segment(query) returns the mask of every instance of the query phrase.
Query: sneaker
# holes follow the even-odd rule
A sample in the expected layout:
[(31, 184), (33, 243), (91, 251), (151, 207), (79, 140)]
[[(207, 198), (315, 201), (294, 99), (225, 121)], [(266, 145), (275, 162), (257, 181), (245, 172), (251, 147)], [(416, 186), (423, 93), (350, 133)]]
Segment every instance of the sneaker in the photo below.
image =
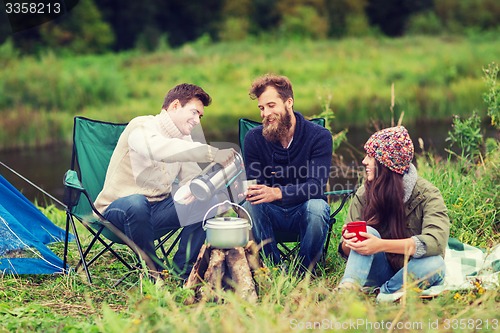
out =
[(366, 286), (361, 288), (361, 293), (362, 291), (365, 295), (372, 296), (377, 296), (380, 292), (380, 287), (376, 287)]
[(389, 303), (398, 301), (404, 294), (404, 292), (403, 291), (399, 291), (397, 292), (388, 294), (380, 292), (377, 296), (376, 298), (376, 302), (379, 303)]

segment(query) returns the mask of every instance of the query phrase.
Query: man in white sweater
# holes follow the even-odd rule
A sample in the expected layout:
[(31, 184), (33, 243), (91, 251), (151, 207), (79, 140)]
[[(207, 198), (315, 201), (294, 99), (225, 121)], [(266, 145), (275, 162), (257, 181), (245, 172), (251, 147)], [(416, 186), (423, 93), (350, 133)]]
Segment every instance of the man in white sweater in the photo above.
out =
[(211, 103), (211, 97), (200, 87), (190, 84), (180, 84), (169, 91), (166, 96), (160, 113), (156, 115), (139, 116), (131, 120), (120, 137), (109, 164), (103, 189), (95, 201), (96, 208), (112, 223), (122, 231), (154, 261), (158, 272), (164, 269), (154, 250), (154, 240), (165, 234), (170, 230), (183, 227), (178, 250), (173, 259), (175, 271), (186, 278), (205, 239), (205, 234), (200, 225), (208, 203), (198, 202), (189, 191), (175, 204), (172, 194), (172, 184), (177, 180), (180, 186), (188, 184), (201, 170), (198, 163), (215, 162), (225, 166), (234, 160), (234, 149), (218, 149), (209, 145), (193, 141), (190, 134), (204, 114), (204, 107)]

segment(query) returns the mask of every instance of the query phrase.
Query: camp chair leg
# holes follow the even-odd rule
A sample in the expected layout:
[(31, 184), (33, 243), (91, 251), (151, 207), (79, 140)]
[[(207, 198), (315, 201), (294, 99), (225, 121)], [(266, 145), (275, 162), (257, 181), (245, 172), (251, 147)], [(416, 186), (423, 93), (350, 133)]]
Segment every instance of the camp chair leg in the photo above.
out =
[(163, 257), (163, 261), (166, 265), (168, 261), (167, 259), (170, 254), (173, 250), (179, 241), (180, 239), (180, 233), (178, 234), (172, 243), (169, 247), (167, 251), (163, 245), (180, 229), (176, 229), (170, 231), (161, 238), (160, 239), (159, 243), (155, 246), (155, 250), (156, 250), (160, 249), (162, 253)]
[(99, 252), (92, 260), (88, 261), (86, 259), (90, 251), (94, 245), (97, 240), (101, 240), (99, 236), (103, 229), (102, 227), (97, 233), (89, 227), (86, 224), (85, 226), (91, 233), (94, 236), (91, 242), (87, 245), (86, 249), (81, 258), (75, 269), (78, 269), (83, 262), (85, 262), (85, 265), (89, 266), (107, 250), (113, 243), (109, 244), (104, 243), (101, 241), (105, 247), (105, 249)]
[[(89, 266), (91, 265), (100, 257), (107, 251), (111, 249), (111, 246), (115, 243), (110, 243), (109, 245), (107, 244), (104, 249), (103, 249), (96, 254), (91, 260), (87, 261), (87, 265)], [(91, 248), (90, 244), (88, 248), (87, 247), (87, 251), (85, 254), (85, 258), (88, 254), (88, 252)]]
[[(159, 248), (160, 249), (164, 258), (164, 262), (167, 257), (169, 252), (166, 251), (163, 245), (172, 237), (174, 233), (178, 231), (178, 229), (168, 231), (162, 238), (159, 238), (159, 242), (155, 247), (156, 252)], [(172, 245), (169, 249), (170, 252)]]
[(173, 242), (172, 245), (171, 245), (166, 253), (165, 259), (166, 258), (167, 258), (173, 250), (176, 244), (179, 242), (180, 238), (180, 233)]
[(131, 265), (123, 259), (124, 258), (120, 255), (113, 249), (110, 247), (115, 243), (110, 243), (108, 248), (103, 249), (100, 253), (93, 258), (89, 263), (93, 263), (95, 261), (103, 254), (107, 251), (108, 251), (114, 255), (120, 262), (130, 270), (133, 269)]
[[(93, 235), (94, 236), (90, 244), (88, 244), (86, 249), (84, 253), (82, 258), (85, 259), (89, 253), (91, 249), (95, 243), (99, 238), (100, 232), (101, 234), (102, 229), (98, 230), (100, 231), (96, 233), (94, 233), (94, 231), (88, 228), (87, 228)], [(107, 244), (104, 245), (107, 246)], [(89, 265), (88, 263), (87, 265)]]
[[(68, 212), (67, 215), (67, 223), (70, 223), (74, 234), (77, 245), (77, 248), (81, 259), (80, 260), (82, 263), (88, 280), (89, 284), (92, 284), (92, 281), (90, 273), (87, 264), (84, 259), (85, 258), (80, 240), (79, 236), (77, 232), (76, 226), (72, 217)], [(76, 266), (79, 267), (80, 263)], [(76, 267), (75, 270), (77, 269)]]
[[(123, 264), (128, 268), (126, 269), (133, 270), (132, 266), (128, 263), (118, 254), (110, 247), (115, 243), (113, 242), (109, 243), (109, 244), (102, 240), (100, 235), (104, 227), (97, 232), (96, 232), (91, 228), (85, 225), (94, 237), (84, 252), (76, 230), (76, 226), (74, 225), (74, 221), (72, 220), (73, 229), (77, 243), (80, 256), (80, 259), (78, 263), (75, 267), (75, 270), (78, 270), (81, 264), (83, 266), (90, 284), (92, 284), (92, 281), (88, 267), (94, 263), (99, 257), (107, 251), (109, 251)], [(88, 262), (86, 259), (90, 251), (96, 242), (99, 241), (105, 248), (102, 250), (90, 260)]]
[(97, 240), (105, 247), (99, 253), (94, 256), (91, 260), (87, 261), (87, 266), (89, 266), (95, 262), (99, 258), (107, 251), (111, 253), (123, 264), (130, 270), (133, 269), (131, 265), (123, 259), (123, 257), (116, 252), (112, 247), (116, 243), (114, 242), (106, 243), (100, 236), (105, 227), (101, 227), (96, 233), (92, 228), (88, 227), (89, 232), (94, 236), (91, 242), (87, 247), (87, 249), (84, 254), (84, 259), (85, 259), (96, 242)]
[(298, 251), (298, 247), (297, 243), (293, 248), (290, 248), (283, 243), (278, 243), (278, 250), (283, 258), (283, 259), (288, 260), (290, 260), (291, 256), (296, 252)]
[[(160, 249), (164, 257), (164, 261), (165, 263), (167, 259), (170, 254), (180, 239), (180, 234), (178, 235), (177, 236), (168, 249), (166, 251), (163, 245), (179, 230), (177, 228), (176, 230), (172, 230), (167, 233), (160, 241), (155, 247), (155, 250)], [(112, 286), (116, 287), (120, 284), (133, 273), (136, 269), (140, 269), (140, 265), (139, 265), (134, 268), (133, 268), (127, 264), (129, 263), (123, 262), (123, 264), (129, 268), (129, 271)], [(120, 259), (120, 256), (116, 255), (116, 257)], [(113, 251), (111, 248), (108, 250)]]
[(324, 248), (321, 259), (323, 266), (326, 266), (326, 259), (328, 250), (330, 243), (331, 237), (333, 230), (333, 225), (335, 224), (336, 220), (334, 217), (330, 217), (330, 220), (329, 227)]
[[(176, 230), (172, 230), (167, 233), (160, 241), (155, 247), (155, 251), (156, 250), (160, 249), (164, 257), (164, 261), (165, 263), (167, 259), (170, 254), (180, 239), (180, 234), (178, 235), (166, 251), (163, 245), (179, 230), (177, 228)], [(129, 263), (123, 262), (123, 264), (129, 268), (129, 271), (112, 286), (116, 287), (120, 284), (133, 273), (135, 269), (140, 269), (140, 265), (139, 265), (134, 268), (133, 268), (127, 264)], [(113, 251), (111, 248), (108, 250)]]
[(69, 224), (68, 215), (66, 220), (65, 235), (64, 251), (63, 258), (63, 274), (69, 274), (69, 268), (67, 268), (67, 259), (69, 240)]

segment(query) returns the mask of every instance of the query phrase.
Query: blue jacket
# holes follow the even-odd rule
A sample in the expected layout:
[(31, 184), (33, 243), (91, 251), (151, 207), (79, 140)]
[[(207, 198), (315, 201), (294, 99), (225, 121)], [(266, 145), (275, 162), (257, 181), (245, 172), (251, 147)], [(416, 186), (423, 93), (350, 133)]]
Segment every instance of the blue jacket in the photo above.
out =
[(324, 193), (329, 176), (332, 156), (332, 137), (330, 132), (325, 128), (308, 121), (299, 112), (294, 112), (297, 121), (292, 143), (289, 148), (283, 148), (279, 142), (269, 142), (262, 135), (263, 125), (259, 126), (250, 130), (245, 137), (244, 148), (244, 157), (247, 179), (256, 179), (258, 183), (281, 188), (282, 194), (282, 200), (273, 203), (286, 207), (297, 205), (311, 199), (320, 198), (326, 200)]

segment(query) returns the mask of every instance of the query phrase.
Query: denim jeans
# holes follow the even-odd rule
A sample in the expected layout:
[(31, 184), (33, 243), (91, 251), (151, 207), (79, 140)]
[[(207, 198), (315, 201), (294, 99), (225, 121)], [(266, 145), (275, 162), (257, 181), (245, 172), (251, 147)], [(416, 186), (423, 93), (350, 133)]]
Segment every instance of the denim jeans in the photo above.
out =
[(321, 257), (328, 230), (330, 208), (326, 201), (319, 199), (311, 199), (303, 203), (292, 207), (283, 207), (270, 203), (266, 203), (253, 205), (248, 202), (244, 202), (244, 206), (249, 212), (253, 221), (253, 233), (257, 243), (267, 240), (272, 240), (263, 246), (263, 251), (265, 256), (269, 257), (274, 264), (279, 264), (281, 260), (280, 254), (274, 236), (274, 231), (290, 231), (297, 232), (300, 236), (300, 247), (298, 255), (301, 261), (302, 266), (312, 270), (319, 259)]
[(156, 254), (154, 248), (154, 240), (164, 235), (169, 231), (177, 229), (181, 226), (178, 216), (189, 216), (190, 220), (196, 220), (200, 222), (184, 226), (181, 232), (177, 251), (173, 258), (174, 270), (184, 278), (188, 276), (191, 266), (194, 262), (205, 240), (205, 232), (202, 228), (201, 222), (205, 213), (215, 203), (215, 199), (205, 202), (196, 201), (188, 205), (175, 204), (171, 196), (162, 201), (156, 202), (149, 202), (144, 195), (136, 194), (117, 199), (108, 206), (103, 216), (117, 227), (151, 258), (159, 271), (165, 268)]
[[(362, 286), (367, 286), (380, 287), (380, 292), (388, 294), (396, 292), (403, 287), (403, 281), (404, 267), (396, 272), (392, 268), (387, 259), (385, 253), (381, 252), (373, 255), (361, 255), (354, 251), (351, 251), (348, 258), (346, 268), (340, 283), (347, 282), (356, 283)], [(421, 289), (425, 289), (429, 287), (442, 284), (444, 280), (445, 270), (445, 265), (444, 260), (440, 255), (420, 258), (410, 258), (407, 267), (407, 274), (415, 281), (419, 281), (418, 285)], [(380, 238), (380, 234), (373, 227), (367, 227), (367, 232)]]

